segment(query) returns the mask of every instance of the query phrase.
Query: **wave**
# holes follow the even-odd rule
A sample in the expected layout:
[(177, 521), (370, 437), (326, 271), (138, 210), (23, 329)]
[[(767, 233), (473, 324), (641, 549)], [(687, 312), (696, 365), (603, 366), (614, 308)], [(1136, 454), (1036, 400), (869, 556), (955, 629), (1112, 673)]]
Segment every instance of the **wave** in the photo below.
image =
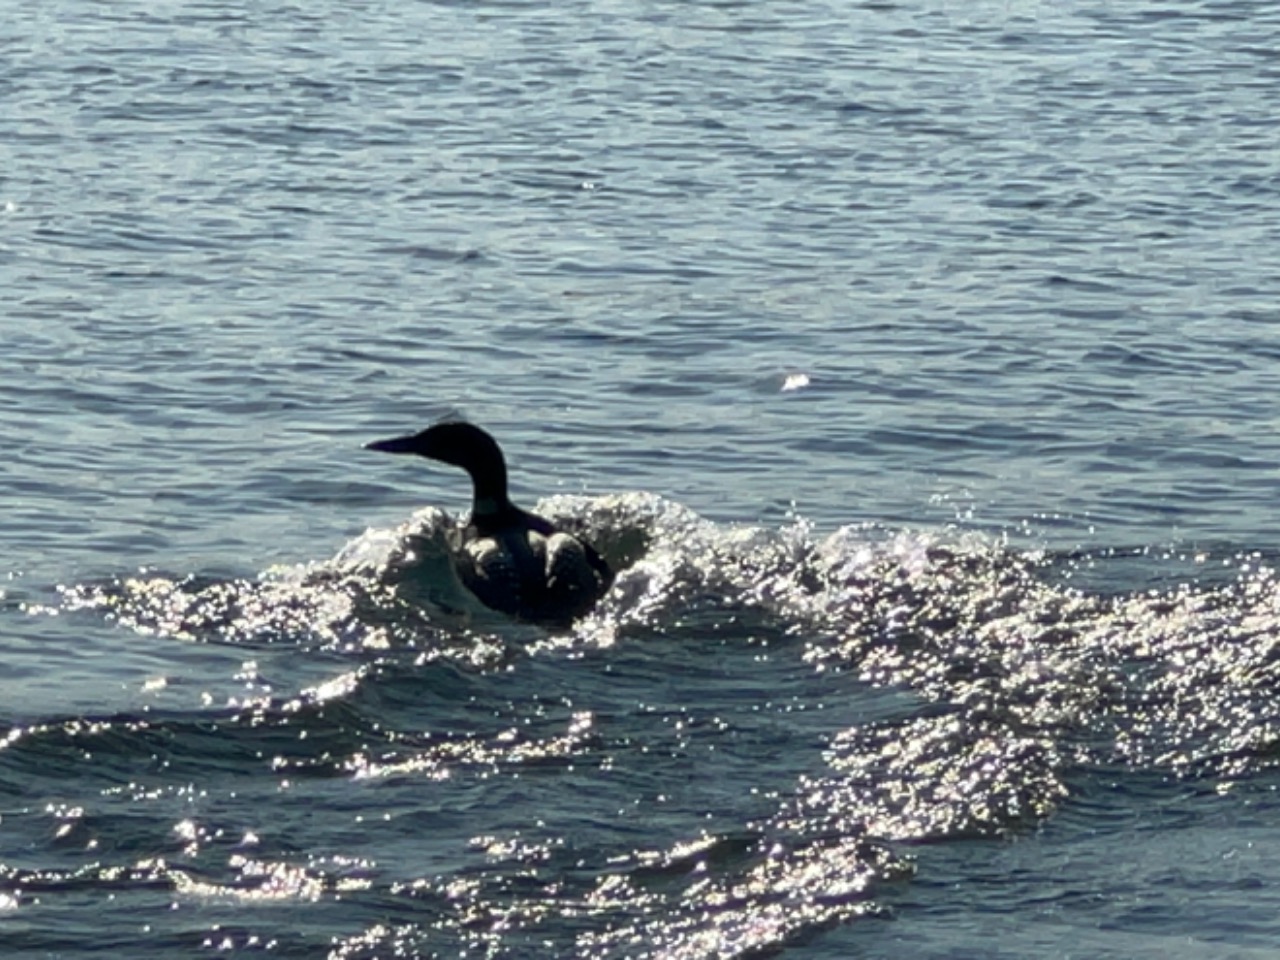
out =
[[(837, 922), (878, 914), (877, 891), (912, 874), (912, 844), (1016, 835), (1048, 820), (1099, 770), (1120, 782), (1152, 775), (1211, 782), (1217, 791), (1273, 770), (1280, 755), (1280, 709), (1272, 696), (1280, 676), (1280, 594), (1266, 556), (1221, 550), (1179, 556), (1140, 550), (1099, 555), (1014, 548), (1006, 539), (967, 532), (848, 527), (821, 536), (800, 517), (779, 528), (716, 523), (660, 496), (551, 497), (538, 511), (592, 539), (619, 572), (615, 586), (591, 615), (559, 634), (507, 621), (472, 603), (453, 579), (444, 547), (450, 516), (428, 507), (393, 529), (367, 530), (330, 559), (241, 579), (148, 573), (62, 587), (59, 612), (108, 619), (133, 632), (255, 657), (240, 692), (195, 709), (64, 717), (11, 725), (0, 744), (0, 785), (72, 781), (101, 791), (97, 826), (72, 816), (71, 835), (117, 835), (114, 862), (12, 867), (0, 887), (148, 884), (208, 900), (367, 898), (429, 905), (434, 920), (370, 925), (334, 937), (333, 957), (371, 956), (393, 948), (412, 954), (443, 936), (466, 946), (499, 941), (510, 956), (554, 940), (560, 955), (679, 958), (755, 955)], [(162, 862), (143, 856), (132, 805), (145, 801), (183, 823), (181, 783), (232, 784), (242, 803), (286, 816), (298, 784), (326, 811), (394, 794), (397, 818), (370, 830), (364, 866), (298, 854), (334, 842), (304, 827), (295, 847), (241, 843), (253, 823), (201, 827)], [(414, 822), (430, 830), (434, 853), (476, 849), (481, 862), (426, 871), (390, 866)], [(478, 828), (508, 807), (561, 822), (580, 803), (588, 820), (538, 840), (513, 829)], [(637, 834), (625, 810), (642, 799), (692, 792), (687, 810)], [(130, 788), (101, 789), (102, 782), (141, 769)], [(693, 830), (692, 810), (712, 811), (707, 829)], [(314, 666), (304, 687), (299, 662)]]

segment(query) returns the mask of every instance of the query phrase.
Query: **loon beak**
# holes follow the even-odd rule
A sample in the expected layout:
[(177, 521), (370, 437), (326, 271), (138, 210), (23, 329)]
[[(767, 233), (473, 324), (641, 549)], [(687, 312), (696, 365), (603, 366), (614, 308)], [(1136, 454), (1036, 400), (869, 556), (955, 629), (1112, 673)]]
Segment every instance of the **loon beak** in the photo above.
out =
[(417, 435), (412, 435), (375, 441), (365, 444), (365, 449), (398, 454), (419, 452), (419, 448)]

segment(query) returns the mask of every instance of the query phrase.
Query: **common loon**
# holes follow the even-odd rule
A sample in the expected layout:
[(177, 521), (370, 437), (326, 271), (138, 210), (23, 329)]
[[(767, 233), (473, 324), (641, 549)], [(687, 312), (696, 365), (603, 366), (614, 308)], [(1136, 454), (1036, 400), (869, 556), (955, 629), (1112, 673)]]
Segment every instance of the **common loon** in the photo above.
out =
[(469, 524), (452, 532), (449, 544), (456, 570), (463, 584), (487, 607), (520, 619), (543, 624), (564, 624), (588, 612), (613, 583), (613, 571), (592, 546), (541, 517), (516, 507), (508, 498), (506, 461), (497, 442), (485, 430), (466, 422), (440, 422), (416, 434), (368, 443), (365, 448), (392, 453), (414, 454), (464, 468), (473, 482), (473, 504)]

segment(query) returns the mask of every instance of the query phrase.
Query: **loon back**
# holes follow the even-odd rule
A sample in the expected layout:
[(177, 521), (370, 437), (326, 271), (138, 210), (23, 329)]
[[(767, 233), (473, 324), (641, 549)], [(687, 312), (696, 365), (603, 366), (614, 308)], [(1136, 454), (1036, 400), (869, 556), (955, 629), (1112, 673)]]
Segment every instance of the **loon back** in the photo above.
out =
[(457, 531), (457, 544), (453, 551), (455, 568), (462, 582), (485, 606), (529, 622), (565, 624), (586, 614), (612, 585), (613, 573), (601, 556), (587, 543), (540, 518), (520, 511), (523, 516), (498, 529), (484, 534), (474, 523)]
[(454, 567), (463, 585), (488, 607), (524, 620), (555, 625), (565, 624), (587, 613), (612, 585), (614, 572), (593, 547), (573, 534), (561, 530), (544, 518), (517, 508), (508, 497), (505, 459), (496, 441), (485, 431), (469, 423), (451, 422), (434, 425), (416, 434), (370, 443), (366, 447), (392, 453), (411, 453), (464, 468), (473, 482), (473, 502), (470, 523), (456, 531), (450, 543)]

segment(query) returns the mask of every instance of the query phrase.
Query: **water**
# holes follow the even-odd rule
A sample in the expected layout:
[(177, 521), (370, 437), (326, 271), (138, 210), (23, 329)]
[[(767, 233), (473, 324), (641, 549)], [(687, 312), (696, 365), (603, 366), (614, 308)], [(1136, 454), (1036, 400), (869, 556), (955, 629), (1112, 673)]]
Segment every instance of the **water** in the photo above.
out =
[[(1264, 3), (637, 4), (582, 1), (549, 9), (521, 4), (6, 4), (0, 63), (0, 417), (5, 443), (0, 635), (0, 951), (6, 957), (265, 955), (323, 957), (1271, 957), (1276, 941), (1278, 551), (1280, 170), (1274, 147), (1280, 16)], [(487, 425), (508, 448), (517, 499), (587, 532), (621, 571), (615, 591), (571, 632), (552, 635), (469, 608), (446, 572), (442, 533), (468, 503), (462, 475), (366, 453), (360, 445), (454, 411)]]

